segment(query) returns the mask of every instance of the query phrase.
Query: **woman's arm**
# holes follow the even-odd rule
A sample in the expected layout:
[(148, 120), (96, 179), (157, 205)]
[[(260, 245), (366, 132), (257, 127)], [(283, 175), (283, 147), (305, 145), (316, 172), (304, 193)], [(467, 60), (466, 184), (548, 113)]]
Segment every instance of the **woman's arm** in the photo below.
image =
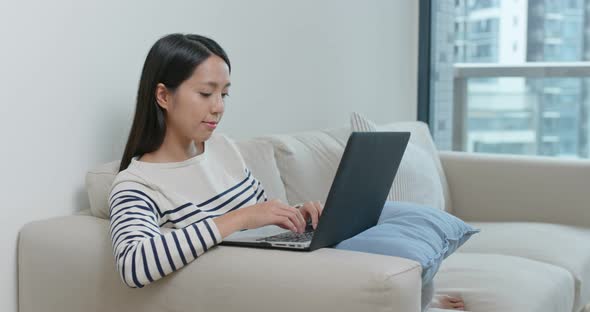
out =
[(248, 167), (246, 167), (246, 171), (248, 176), (252, 179), (252, 184), (251, 184), (253, 189), (255, 198), (257, 203), (263, 202), (268, 200), (268, 199), (265, 192), (264, 187), (260, 180), (257, 179), (253, 174)]
[(159, 216), (156, 203), (153, 199), (156, 195), (151, 189), (139, 183), (126, 181), (118, 184), (112, 189), (109, 203), (110, 207), (110, 233), (117, 270), (124, 283), (130, 288), (141, 288), (181, 268), (204, 253), (210, 248), (219, 243), (223, 238), (215, 222), (210, 217), (182, 228), (162, 234), (159, 225)]
[(242, 213), (241, 209), (231, 211), (213, 219), (217, 226), (220, 232), (223, 239), (233, 233), (244, 228)]

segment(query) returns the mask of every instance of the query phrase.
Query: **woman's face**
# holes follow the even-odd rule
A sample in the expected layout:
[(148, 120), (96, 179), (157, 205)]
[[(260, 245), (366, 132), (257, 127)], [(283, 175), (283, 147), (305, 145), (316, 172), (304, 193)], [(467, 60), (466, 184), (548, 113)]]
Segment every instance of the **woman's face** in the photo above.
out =
[[(194, 140), (198, 142), (206, 141), (211, 135), (214, 130), (207, 122), (212, 122), (216, 125), (221, 119), (224, 112), (224, 100), (228, 93), (230, 84), (230, 79), (229, 68), (223, 59), (216, 55), (212, 55), (200, 64), (189, 78), (180, 84), (175, 91), (167, 94), (166, 117), (167, 129), (171, 129), (183, 139)], [(157, 98), (161, 98), (157, 93)]]

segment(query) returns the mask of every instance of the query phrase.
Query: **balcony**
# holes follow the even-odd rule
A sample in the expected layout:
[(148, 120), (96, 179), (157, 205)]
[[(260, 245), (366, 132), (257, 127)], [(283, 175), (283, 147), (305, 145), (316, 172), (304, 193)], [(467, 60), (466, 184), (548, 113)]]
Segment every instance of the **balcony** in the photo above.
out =
[(478, 151), (583, 158), (589, 157), (589, 125), (590, 79), (590, 62), (531, 62), (514, 65), (470, 63), (456, 63), (453, 67), (453, 110), (452, 150), (476, 152)]

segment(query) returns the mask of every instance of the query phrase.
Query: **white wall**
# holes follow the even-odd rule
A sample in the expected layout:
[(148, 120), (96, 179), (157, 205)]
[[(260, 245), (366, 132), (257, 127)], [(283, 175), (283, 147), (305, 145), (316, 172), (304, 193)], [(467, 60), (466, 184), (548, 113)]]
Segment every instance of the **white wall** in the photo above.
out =
[(142, 65), (150, 45), (162, 35), (173, 32), (191, 32), (211, 36), (225, 48), (232, 62), (232, 88), (224, 119), (217, 130), (239, 139), (257, 135), (347, 125), (350, 111), (356, 110), (379, 122), (416, 119), (417, 23), (417, 1), (399, 0), (343, 1), (339, 0), (257, 1), (199, 1), (183, 0), (167, 1), (165, 6), (155, 2), (106, 0), (94, 2), (57, 0), (53, 1), (0, 1), (0, 76), (2, 152), (0, 187), (4, 212), (0, 228), (1, 245), (0, 276), (0, 311), (16, 311), (17, 285), (16, 243), (18, 231), (25, 222), (67, 214), (89, 206), (84, 187), (84, 174), (91, 167), (120, 157), (133, 114), (135, 94)]

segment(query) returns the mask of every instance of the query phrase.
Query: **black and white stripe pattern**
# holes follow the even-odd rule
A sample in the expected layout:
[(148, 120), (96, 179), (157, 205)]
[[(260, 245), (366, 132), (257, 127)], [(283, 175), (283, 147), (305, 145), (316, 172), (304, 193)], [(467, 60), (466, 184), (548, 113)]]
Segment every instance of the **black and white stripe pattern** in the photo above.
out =
[(241, 207), (250, 202), (254, 199), (255, 203), (267, 200), (264, 190), (260, 181), (255, 178), (248, 168), (245, 168), (245, 178), (235, 185), (206, 200), (195, 205), (189, 202), (176, 208), (163, 213), (163, 221), (162, 225), (173, 224), (179, 227), (183, 227), (193, 223), (198, 222), (207, 218), (214, 218)]
[[(173, 272), (193, 261), (223, 239), (213, 219), (218, 216), (238, 208), (267, 200), (262, 184), (245, 168), (245, 178), (237, 184), (199, 204), (188, 203), (167, 211), (161, 211), (156, 199), (166, 197), (160, 196), (152, 189), (137, 181), (120, 181), (113, 185), (109, 198), (110, 216), (110, 233), (117, 272), (126, 285), (133, 288), (140, 288)], [(175, 229), (163, 235), (159, 228), (164, 225)]]

